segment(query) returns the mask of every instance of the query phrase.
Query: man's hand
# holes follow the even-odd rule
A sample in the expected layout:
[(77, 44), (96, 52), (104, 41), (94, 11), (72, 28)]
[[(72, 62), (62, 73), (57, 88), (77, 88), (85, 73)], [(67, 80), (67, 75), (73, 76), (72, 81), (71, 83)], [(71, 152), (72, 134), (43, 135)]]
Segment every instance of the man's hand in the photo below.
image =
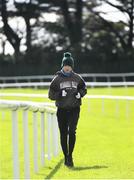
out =
[(65, 90), (62, 90), (62, 97), (66, 97), (67, 93)]
[(78, 92), (75, 97), (78, 99), (82, 98), (81, 97), (80, 93)]

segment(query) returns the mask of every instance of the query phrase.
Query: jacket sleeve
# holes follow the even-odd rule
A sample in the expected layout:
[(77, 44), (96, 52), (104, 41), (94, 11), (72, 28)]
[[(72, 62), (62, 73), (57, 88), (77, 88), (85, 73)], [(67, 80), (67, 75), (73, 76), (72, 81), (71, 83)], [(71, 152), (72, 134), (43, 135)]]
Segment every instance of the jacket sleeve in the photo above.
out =
[(49, 99), (53, 100), (57, 100), (59, 97), (60, 93), (60, 89), (58, 87), (57, 81), (57, 77), (55, 77), (52, 81), (50, 85), (48, 95)]
[(85, 82), (83, 78), (81, 77), (80, 76), (80, 81), (78, 85), (78, 92), (80, 93), (81, 97), (83, 97), (87, 94), (87, 90)]

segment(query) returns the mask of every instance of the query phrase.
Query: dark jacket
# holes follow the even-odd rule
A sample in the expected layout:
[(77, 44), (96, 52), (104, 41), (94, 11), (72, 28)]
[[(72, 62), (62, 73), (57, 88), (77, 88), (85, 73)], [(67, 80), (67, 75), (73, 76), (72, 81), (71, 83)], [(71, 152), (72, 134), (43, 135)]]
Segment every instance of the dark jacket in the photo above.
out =
[[(73, 72), (72, 72), (71, 76), (68, 77), (61, 73), (63, 72), (59, 71), (56, 75), (52, 81), (50, 85), (49, 92), (49, 98), (56, 101), (56, 105), (58, 108), (69, 109), (75, 107), (79, 107), (81, 104), (81, 98), (79, 99), (76, 98), (76, 94), (79, 92), (82, 98), (87, 92), (87, 91), (85, 83), (81, 76)], [(68, 94), (64, 97), (62, 97), (62, 90), (65, 90), (67, 93)]]

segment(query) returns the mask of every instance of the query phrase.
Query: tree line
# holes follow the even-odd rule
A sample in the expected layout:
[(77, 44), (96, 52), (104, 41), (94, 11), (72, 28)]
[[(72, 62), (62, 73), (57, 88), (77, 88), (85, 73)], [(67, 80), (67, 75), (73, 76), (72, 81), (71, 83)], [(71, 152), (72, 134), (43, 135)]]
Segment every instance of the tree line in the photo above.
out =
[[(47, 64), (48, 68), (51, 69), (51, 65), (50, 60), (55, 66), (60, 63), (58, 58), (62, 58), (62, 53), (65, 51), (71, 51), (78, 60), (79, 64), (85, 66), (82, 71), (86, 71), (87, 65), (90, 64), (99, 62), (104, 63), (117, 61), (117, 63), (123, 61), (129, 62), (130, 61), (134, 61), (134, 0), (117, 0), (113, 1), (107, 0), (28, 0), (21, 1), (13, 0), (12, 4), (12, 8), (10, 8), (10, 0), (1, 0), (0, 9), (0, 13), (1, 21), (3, 25), (0, 29), (0, 34), (4, 37), (4, 41), (1, 37), (1, 47), (4, 49), (0, 56), (0, 61), (3, 63), (8, 61), (9, 63), (13, 62), (15, 64), (19, 63), (32, 64)], [(113, 21), (112, 19), (106, 18), (105, 5), (107, 5), (126, 17), (126, 20), (120, 19), (117, 21)], [(15, 23), (17, 18), (21, 18), (25, 24), (25, 28), (15, 28), (9, 23), (13, 18)], [(14, 54), (10, 56), (5, 56), (5, 41), (8, 41), (14, 50)], [(44, 16), (49, 17), (49, 15), (55, 15), (56, 21), (46, 20)], [(21, 51), (22, 44), (25, 48), (25, 50)], [(52, 62), (51, 57), (55, 59)]]

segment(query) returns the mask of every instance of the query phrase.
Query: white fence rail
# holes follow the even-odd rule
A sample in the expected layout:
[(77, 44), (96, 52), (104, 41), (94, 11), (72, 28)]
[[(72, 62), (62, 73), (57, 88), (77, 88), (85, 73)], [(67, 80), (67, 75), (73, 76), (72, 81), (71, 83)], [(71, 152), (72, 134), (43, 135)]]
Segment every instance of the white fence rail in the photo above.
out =
[[(126, 86), (124, 87), (130, 86), (134, 86), (134, 73), (82, 73), (84, 74), (79, 74), (84, 78), (86, 78), (87, 83), (86, 83), (88, 87), (94, 87), (105, 86), (109, 87), (116, 86)], [(48, 87), (50, 86), (50, 82), (54, 76), (55, 75), (36, 75), (32, 76), (20, 76), (4, 77), (0, 77), (0, 88), (10, 88), (19, 87), (17, 88), (26, 87)]]
[[(46, 94), (33, 94), (29, 93), (31, 94), (26, 93), (28, 94), (24, 93), (0, 93), (0, 97), (10, 97), (8, 96), (15, 97), (23, 97), (36, 98), (48, 98), (48, 95)], [(53, 106), (55, 104), (51, 103), (50, 102), (49, 106)], [(38, 104), (39, 104), (39, 103), (38, 102)], [(48, 103), (47, 102), (47, 104), (48, 104)]]
[[(88, 106), (92, 107), (91, 106), (90, 101), (92, 99), (101, 99), (102, 101), (102, 106), (101, 106), (103, 113), (104, 111), (104, 106), (105, 108), (104, 101), (105, 99), (109, 99), (117, 101), (116, 102), (116, 111), (118, 114), (118, 109), (119, 109), (118, 105), (118, 101), (121, 100), (125, 100), (126, 102), (126, 117), (128, 117), (129, 111), (129, 101), (134, 101), (134, 96), (123, 96), (107, 95), (86, 95), (84, 98), (88, 99)], [(33, 99), (34, 98), (48, 98), (48, 95), (46, 94), (33, 94), (17, 93), (2, 93), (1, 92), (0, 97), (28, 97)], [(46, 103), (50, 106), (54, 106), (54, 104), (50, 103)], [(40, 104), (44, 104), (42, 103), (41, 103)], [(23, 102), (25, 102), (24, 100)], [(38, 104), (40, 103), (36, 103)]]
[(116, 99), (121, 100), (134, 100), (134, 96), (122, 96), (108, 95), (86, 95), (86, 98), (91, 99), (113, 99), (118, 100)]
[[(114, 99), (118, 100), (116, 99), (123, 100), (134, 100), (134, 96), (123, 96), (107, 95), (87, 95), (83, 98), (94, 99)], [(46, 94), (33, 94), (17, 93), (0, 93), (0, 97), (23, 97), (38, 98), (48, 98), (48, 95)], [(50, 106), (55, 107), (54, 103), (40, 103), (34, 102), (34, 106), (35, 104), (37, 108), (37, 105), (46, 106)], [(25, 106), (25, 104), (33, 105), (33, 102), (21, 101), (21, 106)], [(11, 101), (13, 106), (15, 104), (16, 106), (17, 102), (20, 106), (20, 101)], [(5, 102), (5, 100), (0, 100), (0, 102)]]
[[(87, 78), (92, 78), (93, 82), (97, 82), (97, 78), (101, 77), (105, 78), (108, 83), (111, 79), (112, 78), (120, 77), (122, 80), (122, 81), (126, 82), (127, 81), (127, 77), (134, 77), (134, 72), (130, 72), (132, 73), (84, 73), (80, 74), (82, 77)], [(8, 82), (12, 81), (16, 82), (16, 83), (20, 81), (24, 81), (31, 82), (33, 80), (37, 82), (41, 82), (45, 80), (45, 81), (48, 80), (50, 81), (54, 76), (55, 75), (34, 75), (32, 76), (16, 76), (4, 77), (0, 77), (0, 82), (5, 83), (8, 81)]]
[[(30, 82), (28, 83), (6, 83), (0, 84), (0, 88), (14, 88), (19, 87), (17, 88), (26, 87), (48, 87), (50, 86), (50, 82)], [(86, 82), (86, 85), (89, 87), (117, 87), (121, 86), (125, 87), (130, 86), (134, 86), (134, 82)]]
[[(40, 80), (47, 79), (51, 79), (55, 76), (53, 75), (34, 75), (32, 76), (13, 76), (7, 77), (9, 76), (0, 77), (0, 80), (4, 82), (4, 81), (9, 80), (16, 80), (14, 81), (19, 80), (29, 80), (27, 81), (35, 79)], [(80, 75), (83, 77), (129, 77), (134, 76), (134, 72), (130, 72), (132, 73), (81, 73)]]
[[(86, 95), (86, 97), (88, 100), (88, 111), (90, 111), (91, 107), (91, 105), (90, 100), (93, 99), (101, 99), (101, 109), (103, 114), (105, 111), (105, 101), (103, 100), (107, 99), (106, 100), (110, 99), (108, 100), (114, 100), (116, 101), (115, 112), (115, 117), (119, 117), (119, 100), (125, 100), (126, 102), (126, 111), (123, 113), (126, 113), (126, 119), (130, 118), (129, 117), (129, 103), (130, 101), (134, 101), (134, 96), (121, 96), (105, 95)], [(134, 112), (134, 109), (133, 110)]]
[[(23, 126), (24, 146), (24, 175), (25, 179), (30, 179), (30, 158), (29, 156), (30, 152), (28, 138), (30, 136), (29, 132), (28, 123), (28, 111), (32, 111), (33, 113), (33, 134), (34, 144), (33, 142), (34, 157), (33, 161), (34, 167), (34, 172), (37, 173), (39, 169), (38, 162), (39, 157), (40, 157), (41, 165), (44, 166), (45, 162), (45, 154), (46, 154), (45, 150), (45, 146), (47, 146), (48, 152), (47, 151), (48, 160), (50, 160), (52, 155), (51, 156), (51, 152), (53, 149), (53, 154), (54, 156), (58, 155), (59, 148), (58, 139), (58, 127), (56, 117), (56, 109), (54, 108), (54, 104), (50, 103), (42, 103), (23, 101), (2, 100), (0, 100), (0, 109), (8, 109), (12, 111), (12, 131), (13, 155), (14, 179), (18, 179), (20, 178), (20, 174), (19, 153), (19, 145), (18, 138), (19, 134), (18, 129), (18, 110), (22, 109), (23, 113)], [(41, 153), (39, 156), (37, 147), (38, 138), (37, 133), (38, 135), (37, 120), (37, 112), (40, 112), (41, 122), (41, 142), (40, 147), (41, 145)], [(47, 144), (45, 144), (45, 132), (47, 129)], [(45, 128), (45, 120), (47, 120), (47, 128)], [(52, 139), (52, 144), (51, 142)]]
[[(47, 156), (50, 161), (51, 157), (51, 151), (52, 149), (50, 141), (52, 136), (53, 146), (53, 155), (57, 155), (59, 150), (58, 139), (58, 127), (55, 114), (56, 110), (54, 109), (55, 105), (52, 103), (41, 103), (25, 101), (2, 100), (0, 100), (0, 101), (0, 109), (6, 108), (10, 109), (12, 112), (12, 127), (13, 147), (13, 151), (14, 173), (14, 178), (20, 178), (20, 171), (19, 158), (18, 137), (18, 123), (17, 110), (22, 109), (23, 113), (23, 125), (24, 147), (24, 169), (25, 179), (30, 178), (30, 170), (29, 145), (28, 138), (29, 134), (28, 127), (28, 112), (30, 109), (33, 113), (33, 122), (34, 146), (34, 172), (38, 172), (39, 169), (38, 164), (38, 160), (39, 156), (37, 148), (38, 136), (37, 137), (38, 132), (37, 125), (37, 112), (40, 112), (41, 120), (41, 152), (40, 159), (42, 167), (45, 163), (45, 155), (46, 153), (44, 147), (47, 146), (48, 148)], [(127, 120), (129, 116), (129, 103), (130, 101), (134, 101), (134, 96), (121, 96), (101, 95), (86, 95), (84, 99), (88, 99), (88, 109), (90, 112), (91, 104), (91, 99), (101, 99), (101, 105), (102, 111), (104, 114), (105, 108), (105, 99), (116, 100), (115, 113), (116, 117), (119, 112), (119, 108), (118, 103), (119, 100), (126, 100), (126, 104), (126, 116)], [(1, 93), (0, 96), (3, 97), (7, 97), (11, 96), (18, 97), (25, 97), (38, 98), (40, 97), (47, 98), (47, 94), (39, 94), (9, 93)], [(44, 139), (44, 133), (46, 129), (44, 125), (44, 115), (47, 119), (47, 136), (48, 140), (46, 146)]]

